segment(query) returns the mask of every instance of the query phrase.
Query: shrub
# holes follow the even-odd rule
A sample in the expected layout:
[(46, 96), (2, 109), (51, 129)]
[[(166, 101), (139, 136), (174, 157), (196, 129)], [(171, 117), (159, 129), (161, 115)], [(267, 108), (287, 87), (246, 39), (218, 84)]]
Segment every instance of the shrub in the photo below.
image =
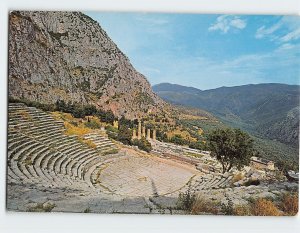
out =
[(175, 135), (171, 137), (169, 141), (175, 144), (181, 145), (185, 145), (189, 143), (182, 137), (183, 136), (179, 134), (175, 134)]
[(233, 209), (233, 215), (240, 216), (250, 216), (252, 215), (250, 206), (248, 205), (236, 205)]
[(111, 149), (107, 151), (102, 152), (102, 155), (115, 154), (119, 152), (119, 150), (114, 148), (115, 149)]
[(71, 124), (75, 126), (78, 126), (79, 125), (78, 122), (74, 121), (70, 121)]
[(26, 165), (25, 166), (33, 165), (33, 163), (31, 159), (32, 158), (28, 158), (28, 157), (22, 162)]
[(162, 132), (159, 130), (157, 130), (156, 135), (157, 140), (167, 142), (169, 141), (166, 133)]
[(81, 141), (84, 143), (89, 147), (93, 149), (96, 149), (97, 146), (93, 141), (86, 139)]
[(230, 199), (227, 204), (223, 203), (221, 205), (221, 212), (226, 215), (233, 215), (234, 213), (233, 203)]
[(85, 122), (85, 126), (92, 129), (97, 129), (101, 128), (101, 124), (98, 118), (92, 118), (91, 120), (89, 117), (87, 122)]
[(115, 119), (115, 117), (112, 111), (111, 110), (107, 111), (102, 110), (98, 110), (96, 114), (100, 119), (103, 123), (104, 122), (112, 124)]
[(85, 213), (90, 213), (91, 211), (89, 207), (85, 209), (84, 212)]
[(107, 131), (117, 133), (119, 132), (119, 130), (111, 125), (107, 125), (105, 128)]
[(232, 180), (232, 184), (233, 183), (237, 182), (243, 179), (244, 177), (245, 176), (241, 173), (236, 173), (238, 174), (235, 174)]
[(288, 194), (284, 194), (281, 201), (280, 206), (285, 215), (291, 216), (295, 216), (298, 212), (298, 194), (296, 193), (293, 194), (289, 193)]
[(206, 148), (205, 144), (201, 141), (196, 141), (198, 142), (190, 142), (189, 144), (189, 148), (201, 150), (205, 150), (206, 149), (205, 146)]
[(196, 200), (196, 196), (194, 192), (192, 192), (191, 188), (191, 184), (189, 184), (188, 188), (185, 193), (180, 193), (178, 197), (177, 203), (177, 207), (180, 209), (187, 210), (185, 211), (191, 212)]
[(76, 122), (76, 119), (74, 119), (73, 115), (69, 113), (62, 113), (61, 115), (63, 120), (65, 120), (69, 121), (73, 124), (76, 125), (72, 122)]
[(97, 111), (96, 107), (93, 105), (87, 105), (84, 107), (84, 111), (85, 115), (89, 115), (87, 116), (92, 115), (96, 115)]
[(116, 140), (118, 139), (118, 134), (114, 132), (108, 131), (107, 132), (108, 138)]
[(200, 196), (197, 196), (192, 206), (191, 210), (191, 214), (195, 214), (208, 213), (213, 214), (215, 215), (219, 213), (218, 205), (212, 201), (206, 199)]
[(125, 125), (121, 125), (119, 128), (118, 137), (117, 135), (117, 140), (127, 145), (131, 145), (132, 143), (131, 144), (132, 133), (130, 129)]
[(53, 104), (46, 104), (35, 101), (32, 101), (24, 98), (20, 99), (15, 99), (11, 97), (9, 97), (9, 103), (23, 103), (28, 106), (31, 107), (35, 107), (41, 109), (45, 111), (54, 111), (56, 110), (56, 106)]
[(257, 216), (280, 216), (280, 212), (279, 210), (273, 202), (265, 199), (264, 198), (260, 198), (256, 200), (252, 206), (251, 210), (252, 214), (252, 215)]
[(23, 119), (31, 120), (32, 119), (29, 113), (25, 111), (22, 110), (18, 112), (20, 113), (20, 114)]
[(143, 136), (140, 140), (136, 139), (135, 138), (132, 142), (133, 145), (138, 146), (139, 149), (145, 151), (149, 153), (152, 149), (151, 143), (147, 141)]
[(256, 179), (250, 179), (246, 181), (244, 185), (246, 186), (255, 185), (256, 186), (260, 184), (260, 181)]
[(84, 105), (77, 103), (70, 103), (72, 102), (67, 103), (66, 104), (64, 100), (58, 100), (55, 106), (56, 110), (67, 113), (71, 113), (74, 117), (79, 118), (83, 118), (86, 116), (91, 116), (91, 115), (99, 117), (101, 121), (109, 123), (113, 123), (115, 117), (112, 111), (107, 111), (101, 110), (96, 109), (96, 107), (92, 105)]
[(26, 210), (29, 212), (51, 212), (54, 207), (56, 206), (55, 204), (47, 203), (48, 204), (42, 203), (37, 203), (36, 206), (30, 207)]
[(74, 135), (83, 136), (83, 135), (91, 132), (91, 130), (89, 128), (79, 127), (73, 125), (67, 122), (64, 122), (64, 125), (66, 129), (65, 134), (68, 135)]
[(133, 121), (126, 119), (123, 115), (119, 120), (119, 125), (124, 125), (128, 128), (133, 128), (134, 126), (134, 125)]

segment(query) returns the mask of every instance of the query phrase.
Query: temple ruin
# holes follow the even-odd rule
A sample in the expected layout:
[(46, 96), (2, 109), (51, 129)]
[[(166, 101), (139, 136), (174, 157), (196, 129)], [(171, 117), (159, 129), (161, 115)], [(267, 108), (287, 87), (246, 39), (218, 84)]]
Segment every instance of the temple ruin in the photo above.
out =
[(139, 141), (141, 138), (141, 122), (139, 119), (138, 123), (138, 127), (137, 138)]
[(133, 129), (132, 140), (134, 139), (138, 139), (139, 140), (143, 137), (147, 139), (147, 140), (151, 139), (156, 140), (156, 129), (153, 129), (152, 132), (152, 139), (151, 136), (151, 130), (150, 128), (146, 128), (146, 126), (142, 125), (142, 123), (140, 119), (138, 122), (138, 129)]
[(132, 140), (137, 138), (136, 131), (136, 129), (133, 129), (133, 131)]
[(142, 128), (142, 137), (146, 137), (146, 129), (144, 125)]

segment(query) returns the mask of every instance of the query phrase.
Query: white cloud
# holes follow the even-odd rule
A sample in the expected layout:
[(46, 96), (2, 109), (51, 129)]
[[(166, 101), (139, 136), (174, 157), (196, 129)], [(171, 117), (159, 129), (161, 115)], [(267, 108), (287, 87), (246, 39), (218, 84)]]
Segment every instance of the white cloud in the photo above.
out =
[(274, 32), (280, 28), (282, 24), (281, 23), (277, 23), (272, 26), (273, 27), (266, 28), (266, 26), (261, 26), (263, 27), (258, 28), (257, 32), (256, 30), (255, 38), (260, 39), (265, 37), (268, 36), (272, 35)]
[(300, 38), (300, 19), (299, 17), (291, 16), (283, 16), (278, 22), (273, 25), (269, 27), (268, 27), (264, 25), (258, 28), (255, 35), (255, 38), (259, 39), (266, 38), (270, 39), (272, 41), (276, 41), (281, 43), (285, 43), (287, 42), (296, 40)]
[(147, 59), (147, 63), (151, 65), (154, 68), (160, 69), (160, 73), (155, 73), (151, 72), (145, 73), (153, 85), (154, 84), (165, 82), (176, 83), (178, 84), (192, 86), (202, 89), (209, 89), (224, 86), (235, 86), (247, 84), (266, 83), (293, 83), (298, 82), (300, 69), (298, 60), (300, 45), (286, 43), (270, 52), (265, 52), (238, 56), (231, 59), (229, 58), (225, 60), (216, 58), (200, 57), (175, 57), (171, 54)]
[(295, 47), (296, 46), (289, 43), (284, 43), (286, 44), (282, 44), (277, 50), (278, 51), (283, 50), (287, 50), (291, 49)]
[(216, 31), (220, 30), (221, 32), (225, 34), (226, 33), (231, 29), (233, 29), (240, 30), (245, 28), (247, 24), (246, 25), (246, 21), (237, 16), (225, 15), (223, 15), (218, 17), (215, 23), (211, 25), (208, 29), (210, 31)]
[(279, 39), (283, 42), (287, 42), (292, 40), (296, 40), (300, 38), (300, 28), (299, 28), (295, 30), (290, 32), (284, 36)]

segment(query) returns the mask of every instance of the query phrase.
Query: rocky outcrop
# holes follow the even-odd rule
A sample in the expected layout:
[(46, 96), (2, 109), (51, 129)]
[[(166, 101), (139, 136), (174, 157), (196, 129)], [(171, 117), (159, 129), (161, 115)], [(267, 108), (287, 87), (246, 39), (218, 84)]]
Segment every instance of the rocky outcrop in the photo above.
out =
[(79, 12), (52, 12), (12, 11), (9, 16), (9, 96), (13, 98), (22, 98), (43, 103), (55, 103), (58, 99), (86, 104), (92, 104), (105, 110), (111, 110), (118, 116), (124, 115), (129, 118), (141, 117), (150, 112), (155, 113), (161, 112), (165, 104), (157, 95), (153, 93), (150, 85), (145, 77), (134, 69), (129, 60), (118, 48), (96, 21)]

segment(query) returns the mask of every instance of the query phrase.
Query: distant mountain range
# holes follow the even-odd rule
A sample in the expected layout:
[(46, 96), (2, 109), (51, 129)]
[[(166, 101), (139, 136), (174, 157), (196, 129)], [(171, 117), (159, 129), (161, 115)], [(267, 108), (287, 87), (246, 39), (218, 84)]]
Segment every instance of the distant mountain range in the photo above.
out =
[(238, 127), (260, 136), (270, 139), (279, 141), (283, 143), (297, 147), (299, 138), (299, 110), (300, 85), (272, 84), (265, 84), (247, 85), (232, 87), (222, 87), (214, 89), (202, 91), (193, 87), (189, 87), (167, 83), (162, 83), (157, 85), (153, 86), (153, 90), (163, 99), (171, 103), (194, 107), (203, 109), (212, 113), (226, 123), (234, 127)]

